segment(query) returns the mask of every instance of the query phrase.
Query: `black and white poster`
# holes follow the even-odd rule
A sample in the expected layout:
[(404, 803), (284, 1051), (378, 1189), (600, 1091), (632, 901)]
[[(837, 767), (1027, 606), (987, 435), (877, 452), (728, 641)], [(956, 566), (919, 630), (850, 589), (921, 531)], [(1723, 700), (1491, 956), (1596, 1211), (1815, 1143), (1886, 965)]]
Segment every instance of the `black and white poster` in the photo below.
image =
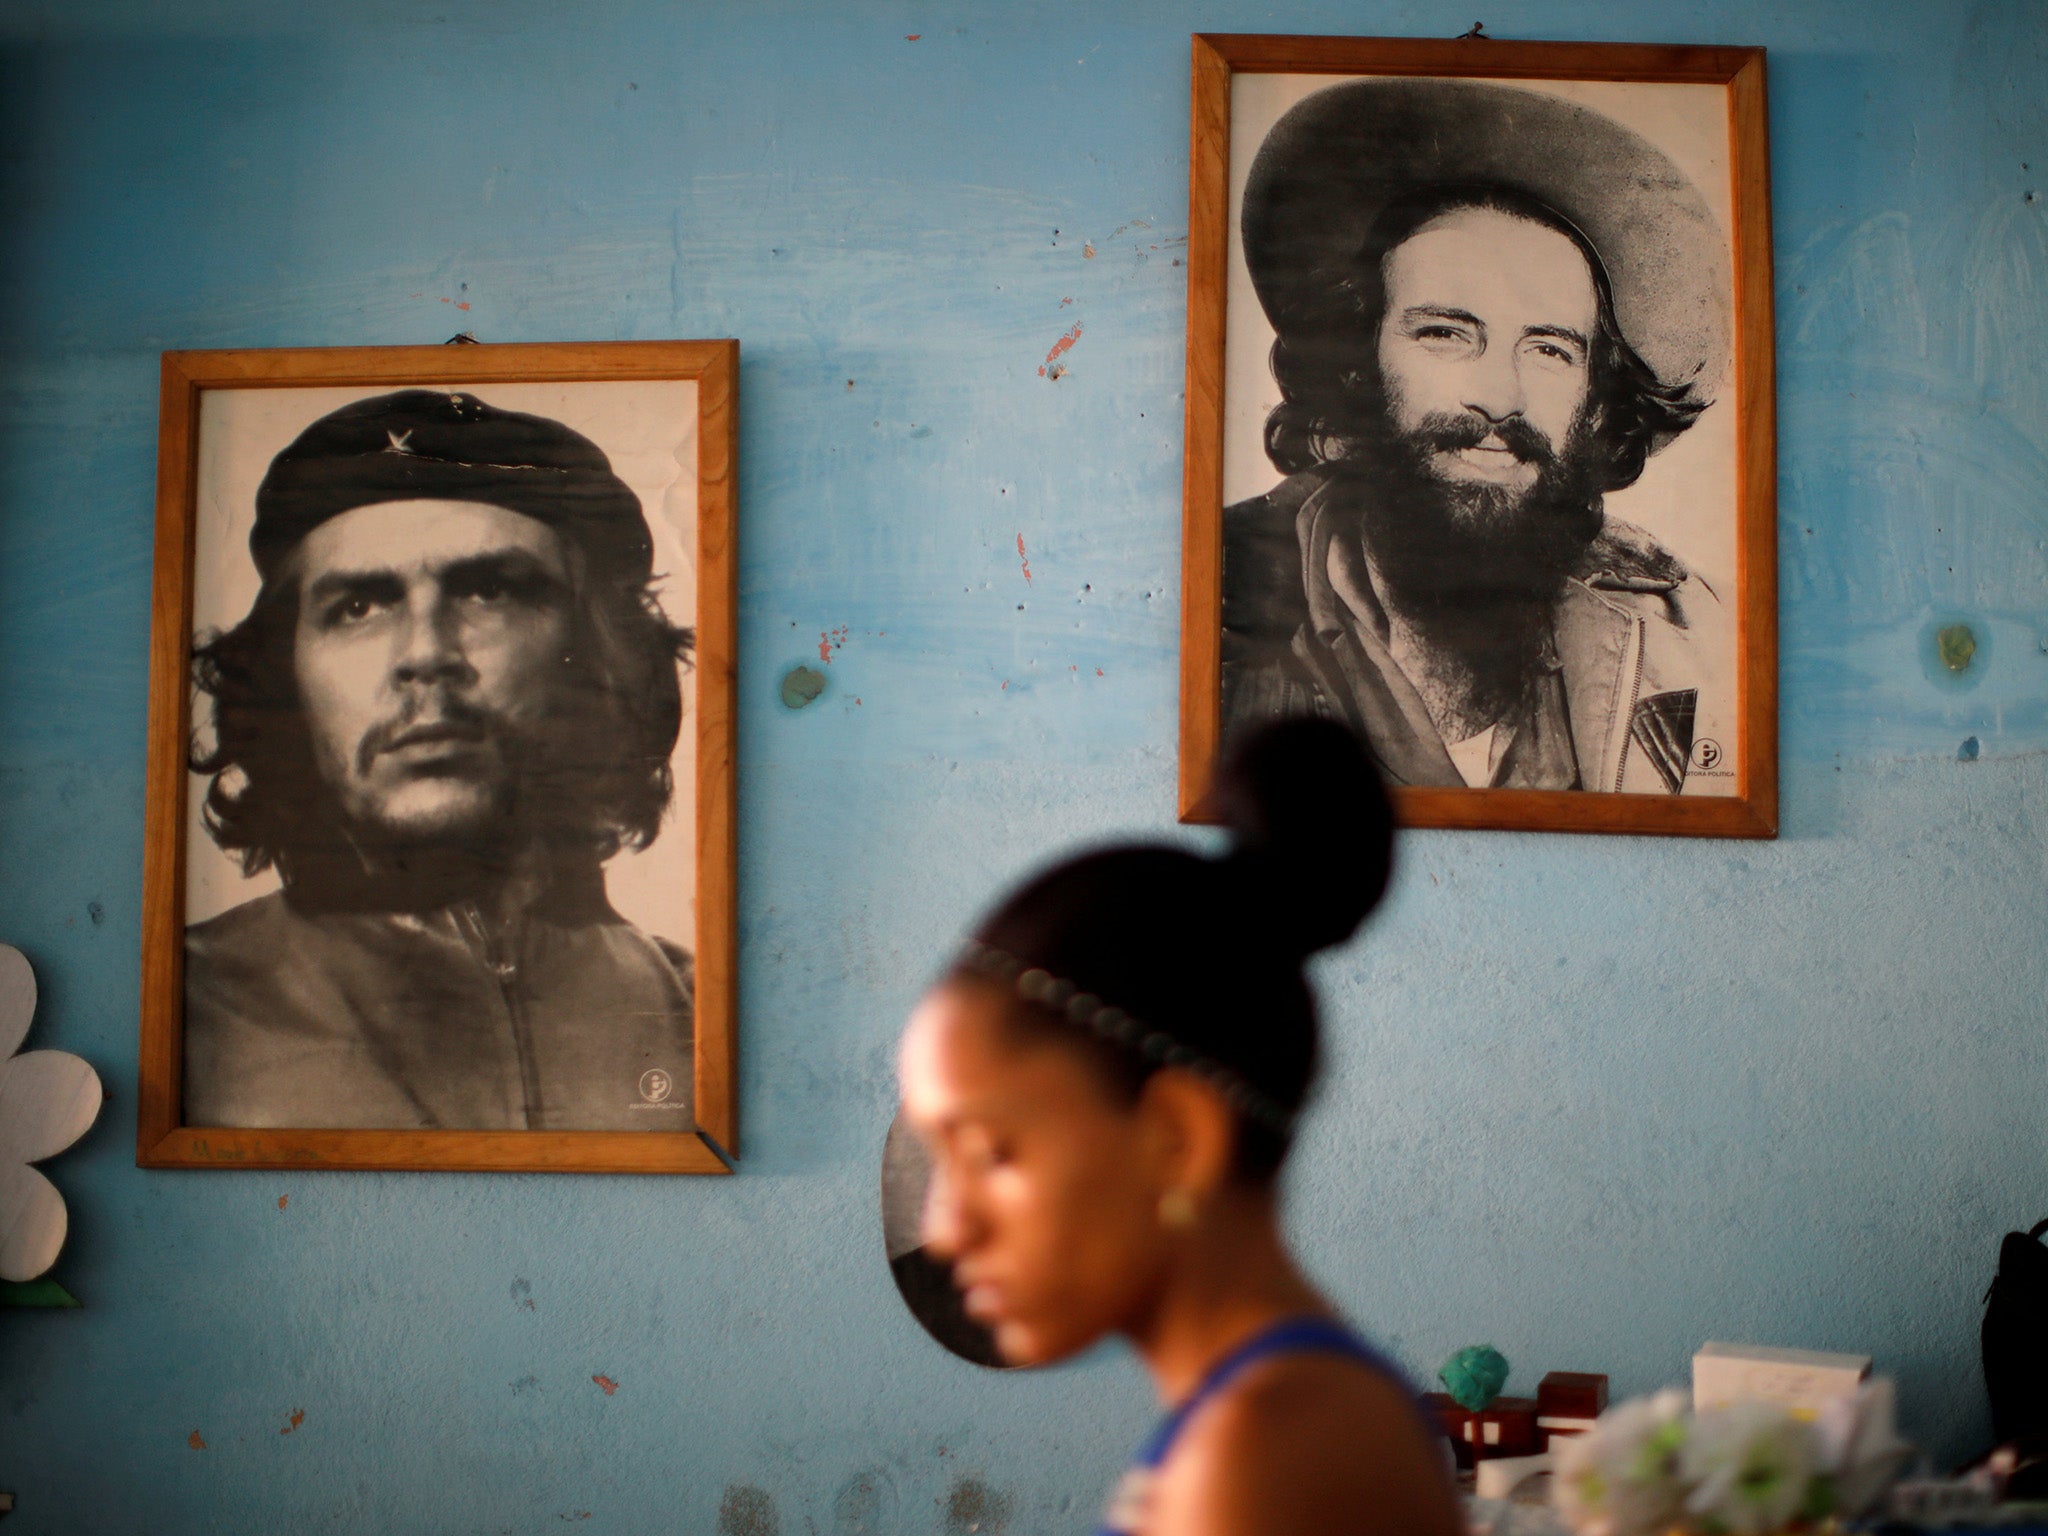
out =
[(460, 1130), (693, 1131), (696, 756), (691, 729), (698, 509), (698, 382), (665, 380), (206, 389), (199, 405), (193, 521), (191, 719), (184, 833), (183, 1123), (193, 1126)]
[(1227, 268), (1223, 381), (1221, 732), (1291, 712), (1328, 713), (1358, 727), (1394, 786), (1725, 796), (1739, 793), (1738, 438), (1729, 94), (1720, 84), (1240, 73), (1230, 81)]

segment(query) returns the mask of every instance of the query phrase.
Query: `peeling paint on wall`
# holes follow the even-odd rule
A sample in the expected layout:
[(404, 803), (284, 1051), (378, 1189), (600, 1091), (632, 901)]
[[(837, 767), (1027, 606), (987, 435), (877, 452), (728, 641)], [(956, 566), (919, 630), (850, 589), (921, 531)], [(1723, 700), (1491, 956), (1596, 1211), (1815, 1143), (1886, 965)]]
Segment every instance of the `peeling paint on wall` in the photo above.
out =
[(1062, 335), (1053, 345), (1046, 355), (1045, 361), (1038, 369), (1039, 376), (1056, 379), (1064, 375), (1065, 369), (1057, 361), (1080, 340), (1083, 330), (1082, 322), (1077, 322), (1070, 331)]

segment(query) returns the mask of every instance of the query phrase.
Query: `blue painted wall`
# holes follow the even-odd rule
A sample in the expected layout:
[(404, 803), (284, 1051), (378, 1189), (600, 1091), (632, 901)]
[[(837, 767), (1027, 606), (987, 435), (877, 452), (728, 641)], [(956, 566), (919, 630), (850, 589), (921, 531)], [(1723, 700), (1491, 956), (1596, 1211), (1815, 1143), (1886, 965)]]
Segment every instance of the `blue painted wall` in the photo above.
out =
[[(0, 11), (0, 934), (32, 956), (44, 988), (35, 1040), (85, 1053), (115, 1093), (91, 1140), (49, 1166), (75, 1212), (61, 1274), (87, 1302), (76, 1315), (0, 1314), (0, 1484), (21, 1496), (20, 1532), (543, 1531), (903, 1532), (1079, 1530), (1150, 1410), (1142, 1380), (1113, 1353), (1031, 1380), (989, 1377), (940, 1354), (904, 1320), (880, 1257), (874, 1185), (898, 1022), (937, 957), (995, 883), (1057, 846), (1110, 828), (1172, 828), (1187, 42), (1191, 29), (1452, 34), (1474, 19), (1464, 0), (985, 5), (342, 0), (316, 25), (254, 0), (13, 0)], [(1998, 1234), (2048, 1211), (2048, 902), (2048, 199), (2048, 14), (2035, 4), (1515, 0), (1485, 16), (1497, 35), (1762, 43), (1771, 49), (1781, 374), (1785, 836), (1773, 845), (1420, 833), (1370, 938), (1326, 966), (1336, 1063), (1292, 1188), (1299, 1239), (1332, 1290), (1418, 1371), (1479, 1337), (1504, 1347), (1525, 1387), (1546, 1367), (1606, 1369), (1627, 1394), (1679, 1379), (1706, 1336), (1867, 1350), (1900, 1379), (1909, 1431), (1948, 1458), (1984, 1437), (1973, 1333)], [(743, 339), (741, 742), (745, 1171), (732, 1180), (140, 1173), (132, 1163), (142, 769), (157, 351), (164, 348), (440, 341), (459, 328), (493, 341), (735, 335)], [(1973, 688), (1937, 686), (1924, 635), (1954, 615), (1991, 637)], [(798, 714), (777, 702), (780, 675), (843, 626), (824, 698)], [(1057, 383), (1035, 370), (1075, 320), (1085, 329)]]

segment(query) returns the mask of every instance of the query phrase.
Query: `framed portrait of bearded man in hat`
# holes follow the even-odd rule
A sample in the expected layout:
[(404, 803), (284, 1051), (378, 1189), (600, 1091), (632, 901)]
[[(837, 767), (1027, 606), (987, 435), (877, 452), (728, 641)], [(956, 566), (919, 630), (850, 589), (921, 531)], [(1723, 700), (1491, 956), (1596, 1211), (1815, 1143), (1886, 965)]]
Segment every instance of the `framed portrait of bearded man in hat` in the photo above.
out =
[(147, 830), (138, 1161), (147, 1165), (723, 1172), (733, 1151), (732, 474), (734, 342), (170, 353), (163, 365)]
[(1200, 821), (1212, 760), (1234, 730), (1301, 712), (1345, 719), (1367, 739), (1408, 825), (1765, 836), (1776, 834), (1775, 463), (1768, 196), (1762, 50), (1199, 35), (1194, 40), (1182, 684), (1181, 815)]

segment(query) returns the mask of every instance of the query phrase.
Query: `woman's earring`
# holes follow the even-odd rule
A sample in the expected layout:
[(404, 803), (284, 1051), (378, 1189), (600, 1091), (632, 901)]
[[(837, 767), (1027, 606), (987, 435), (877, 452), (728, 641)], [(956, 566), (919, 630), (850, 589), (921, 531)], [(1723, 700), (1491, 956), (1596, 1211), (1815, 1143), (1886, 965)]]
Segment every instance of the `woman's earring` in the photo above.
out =
[(1197, 1210), (1193, 1196), (1187, 1189), (1177, 1187), (1168, 1190), (1161, 1196), (1158, 1208), (1159, 1221), (1163, 1227), (1172, 1230), (1188, 1230), (1196, 1224)]

